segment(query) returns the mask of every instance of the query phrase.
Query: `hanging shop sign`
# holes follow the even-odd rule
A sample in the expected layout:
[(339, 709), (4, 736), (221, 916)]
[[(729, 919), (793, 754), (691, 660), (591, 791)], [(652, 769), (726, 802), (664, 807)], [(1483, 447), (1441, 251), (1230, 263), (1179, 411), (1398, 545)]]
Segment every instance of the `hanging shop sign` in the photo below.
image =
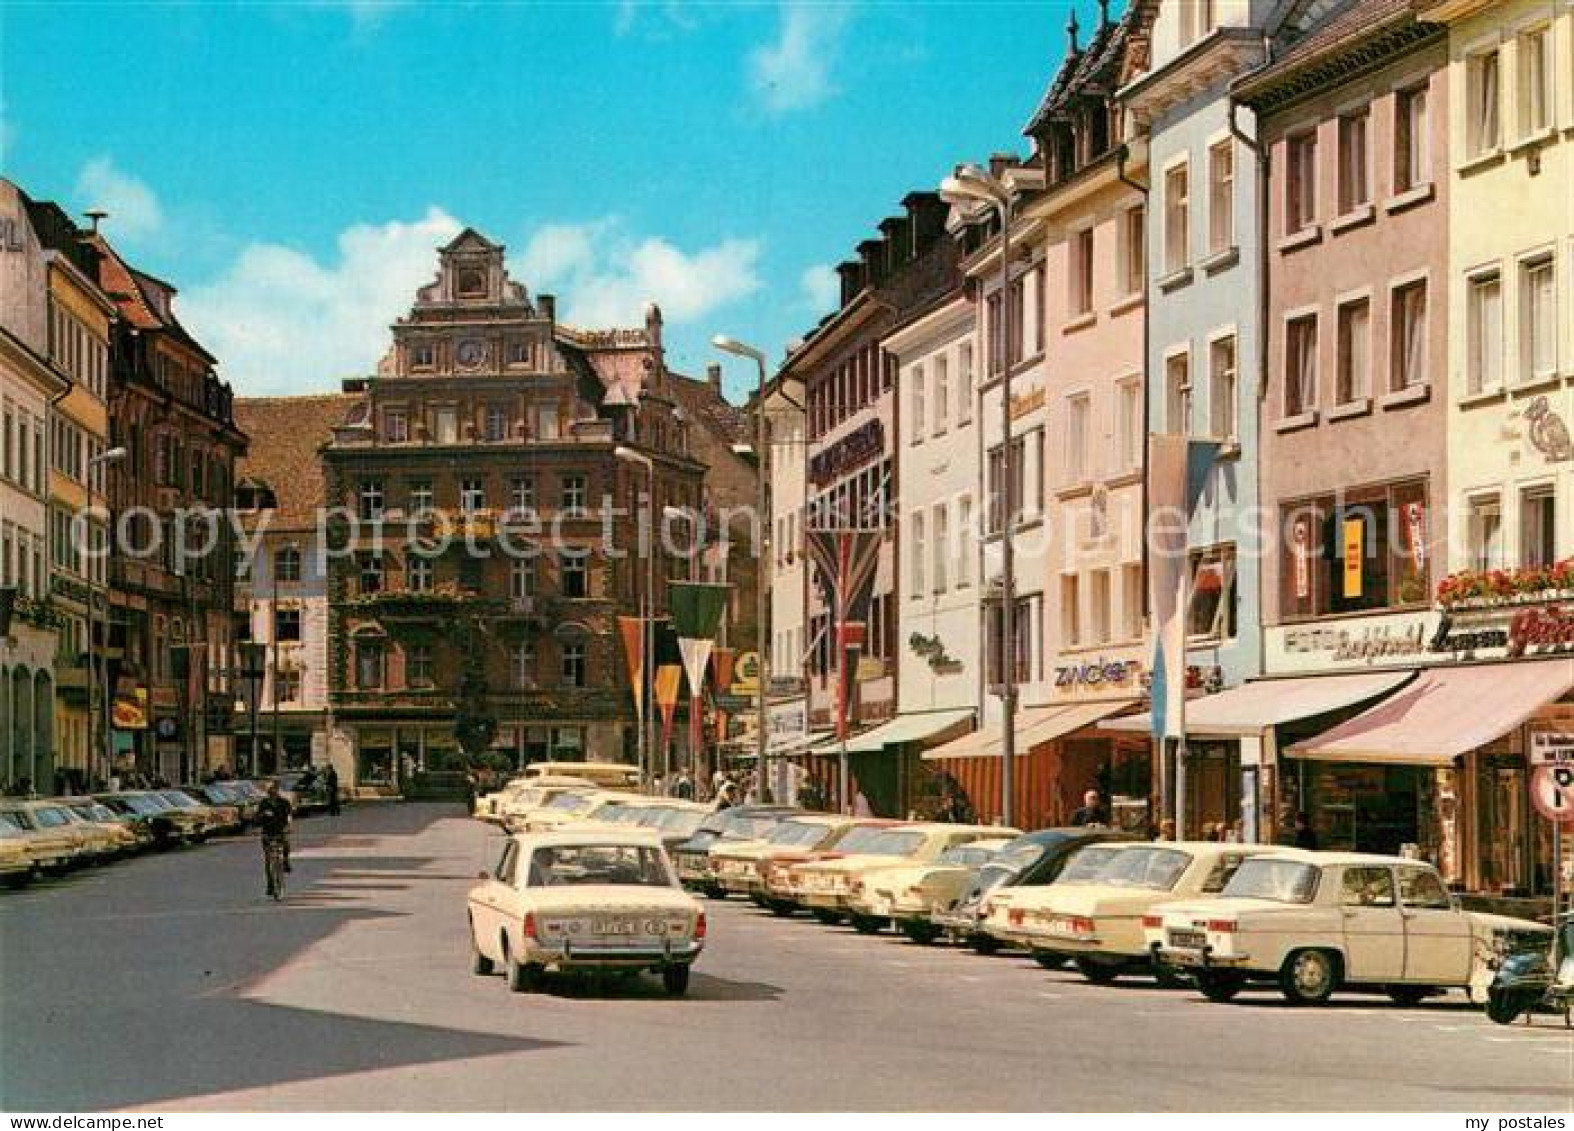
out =
[(1342, 524), (1342, 549), (1343, 577), (1342, 594), (1345, 599), (1357, 599), (1362, 596), (1363, 588), (1364, 544), (1365, 522), (1361, 517), (1346, 518)]
[(885, 449), (884, 423), (878, 418), (873, 418), (809, 459), (809, 477), (814, 484), (822, 486), (883, 454)]
[(1043, 408), (1046, 402), (1046, 396), (1044, 388), (1040, 386), (1012, 396), (1010, 405), (1011, 417), (1013, 421), (1037, 411)]

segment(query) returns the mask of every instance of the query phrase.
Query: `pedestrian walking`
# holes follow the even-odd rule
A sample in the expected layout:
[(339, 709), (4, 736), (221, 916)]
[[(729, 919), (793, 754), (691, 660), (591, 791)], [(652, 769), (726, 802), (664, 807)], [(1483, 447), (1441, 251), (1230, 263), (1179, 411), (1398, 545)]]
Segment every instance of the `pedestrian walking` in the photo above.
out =
[(676, 798), (684, 800), (693, 800), (694, 794), (694, 782), (686, 770), (680, 772), (674, 786), (673, 794)]
[(1315, 851), (1318, 847), (1318, 839), (1311, 823), (1309, 816), (1306, 812), (1302, 811), (1296, 813), (1294, 821), (1294, 845), (1298, 848)]
[(1109, 822), (1108, 812), (1097, 789), (1089, 789), (1084, 792), (1082, 806), (1075, 811), (1071, 819), (1071, 826), (1107, 826)]
[[(323, 776), (324, 787), (327, 794), (328, 812), (330, 816), (339, 816), (341, 811), (340, 802), (339, 780), (336, 768), (330, 763), (325, 770)], [(470, 810), (474, 811), (473, 802)]]

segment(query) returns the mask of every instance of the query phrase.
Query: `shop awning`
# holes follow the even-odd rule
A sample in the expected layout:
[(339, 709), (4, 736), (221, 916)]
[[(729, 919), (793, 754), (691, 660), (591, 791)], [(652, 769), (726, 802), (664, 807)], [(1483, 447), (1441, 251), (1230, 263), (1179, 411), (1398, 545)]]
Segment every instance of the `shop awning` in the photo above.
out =
[[(1414, 678), (1414, 672), (1368, 673), (1262, 680), (1186, 702), (1186, 731), (1189, 736), (1226, 738), (1259, 735), (1276, 726), (1354, 706), (1392, 692)], [(1151, 713), (1146, 712), (1102, 723), (1102, 730), (1151, 733)]]
[[(1020, 757), (1028, 755), (1034, 748), (1098, 722), (1133, 706), (1136, 700), (1124, 699), (1096, 702), (1025, 708), (1019, 713), (1016, 726), (1016, 755)], [(1002, 727), (996, 726), (980, 730), (925, 752), (921, 757), (927, 761), (963, 758), (999, 758), (1002, 753)]]
[[(887, 746), (935, 739), (956, 728), (971, 723), (975, 712), (970, 708), (904, 713), (891, 720), (847, 738), (848, 753), (876, 753)], [(840, 744), (833, 738), (815, 746), (810, 752), (819, 755), (833, 755), (839, 753)]]
[(1574, 659), (1475, 665), (1424, 670), (1413, 683), (1374, 707), (1319, 736), (1286, 749), (1288, 757), (1335, 761), (1446, 767), (1459, 756), (1498, 739), (1527, 720), (1536, 710), (1565, 696), (1574, 686)]

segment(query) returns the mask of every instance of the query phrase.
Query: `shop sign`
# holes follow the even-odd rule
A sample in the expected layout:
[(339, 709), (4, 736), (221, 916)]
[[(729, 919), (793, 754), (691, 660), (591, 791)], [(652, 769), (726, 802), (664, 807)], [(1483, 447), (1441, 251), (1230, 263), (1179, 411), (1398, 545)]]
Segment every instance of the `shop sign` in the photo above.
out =
[(816, 454), (809, 460), (809, 478), (818, 486), (822, 486), (854, 468), (862, 465), (883, 454), (885, 447), (883, 422), (875, 417), (833, 443), (823, 451)]
[(1040, 386), (1022, 393), (1013, 395), (1010, 404), (1011, 417), (1013, 421), (1044, 408), (1046, 397), (1044, 388)]
[(157, 739), (162, 742), (171, 742), (180, 738), (180, 724), (176, 718), (169, 716), (162, 716), (155, 720), (154, 729)]
[(1347, 599), (1360, 598), (1363, 590), (1364, 543), (1365, 524), (1363, 518), (1346, 518), (1342, 525), (1343, 597)]
[(1094, 661), (1056, 667), (1055, 686), (1059, 689), (1068, 690), (1134, 684), (1140, 680), (1142, 664), (1135, 660), (1108, 660), (1101, 658)]
[(1538, 766), (1545, 765), (1574, 765), (1574, 732), (1538, 732), (1531, 733), (1530, 764)]
[(134, 688), (129, 695), (117, 696), (113, 702), (112, 713), (112, 725), (116, 730), (145, 730), (148, 726), (148, 696), (145, 688)]
[(761, 674), (760, 656), (758, 652), (750, 651), (736, 656), (733, 673), (733, 680), (730, 690), (733, 695), (752, 697), (756, 694)]
[(1296, 599), (1305, 600), (1310, 598), (1311, 590), (1311, 555), (1310, 540), (1311, 536), (1310, 517), (1302, 516), (1295, 520), (1292, 532), (1295, 586)]
[(769, 708), (767, 719), (767, 752), (774, 752), (799, 746), (808, 740), (808, 710), (806, 701), (801, 699), (793, 702), (774, 704)]

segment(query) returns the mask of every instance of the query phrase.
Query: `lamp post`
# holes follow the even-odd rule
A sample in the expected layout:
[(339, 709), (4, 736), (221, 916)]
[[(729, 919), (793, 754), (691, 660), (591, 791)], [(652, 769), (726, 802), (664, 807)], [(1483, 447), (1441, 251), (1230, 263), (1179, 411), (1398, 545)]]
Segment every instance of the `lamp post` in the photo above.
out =
[[(1001, 628), (1000, 637), (1002, 721), (1001, 821), (1007, 828), (1013, 825), (1016, 694), (1015, 647), (1015, 587), (1014, 530), (1017, 519), (1011, 409), (1011, 281), (1010, 246), (1014, 199), (1010, 188), (987, 170), (975, 164), (958, 165), (953, 176), (944, 179), (939, 189), (942, 200), (968, 209), (981, 205), (995, 210), (1000, 222), (999, 334), (997, 339), (1002, 368), (1001, 390), (1002, 410), (1002, 474), (1005, 496), (1001, 551)], [(995, 326), (988, 328), (993, 337)]]
[[(110, 722), (112, 700), (108, 666), (109, 609), (108, 560), (109, 547), (107, 508), (103, 559), (98, 569), (90, 569), (88, 642), (89, 714), (90, 741), (98, 744), (103, 762), (102, 778), (107, 788), (113, 767), (113, 746)], [(128, 453), (125, 447), (114, 447), (90, 458), (87, 463), (87, 511), (90, 518), (95, 509), (95, 497), (99, 494), (95, 487), (96, 471), (111, 464), (123, 461)], [(95, 646), (95, 616), (101, 604), (103, 615), (102, 628), (103, 640), (101, 649)], [(96, 715), (91, 706), (96, 698), (99, 705)]]
[(756, 688), (756, 760), (762, 799), (773, 800), (767, 752), (766, 682), (771, 670), (767, 575), (771, 524), (769, 487), (771, 462), (766, 436), (764, 399), (767, 379), (765, 354), (758, 349), (726, 335), (718, 334), (712, 338), (712, 346), (725, 353), (755, 362), (758, 378), (754, 426), (758, 481), (756, 502), (758, 530), (762, 533), (755, 548), (756, 626), (756, 649), (758, 657)]
[(265, 672), (267, 645), (256, 641), (243, 641), (238, 646), (241, 664), (240, 674), (248, 688), (248, 707), (250, 719), (250, 748), (248, 778), (255, 778), (260, 763), (258, 717), (261, 687)]
[(652, 458), (620, 444), (613, 451), (614, 459), (645, 468), (647, 484), (646, 510), (651, 520), (649, 525), (650, 541), (646, 547), (646, 580), (641, 602), (641, 618), (643, 639), (641, 673), (643, 714), (639, 739), (639, 757), (642, 784), (648, 781), (655, 743), (653, 723), (655, 710), (653, 676), (655, 663), (654, 600), (655, 579), (654, 464)]

